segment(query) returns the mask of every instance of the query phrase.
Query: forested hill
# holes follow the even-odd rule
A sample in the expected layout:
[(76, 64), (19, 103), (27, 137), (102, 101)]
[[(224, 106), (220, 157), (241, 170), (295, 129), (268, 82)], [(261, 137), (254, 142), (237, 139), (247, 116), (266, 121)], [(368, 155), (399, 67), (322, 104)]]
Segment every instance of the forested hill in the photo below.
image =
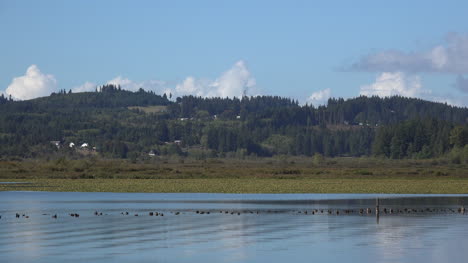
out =
[(125, 91), (116, 86), (106, 85), (95, 92), (77, 93), (61, 91), (50, 96), (26, 101), (14, 101), (0, 96), (0, 157), (37, 157), (50, 155), (63, 155), (78, 156), (94, 154), (105, 157), (128, 158), (152, 158), (159, 155), (188, 155), (197, 158), (216, 157), (233, 157), (287, 155), (363, 156), (374, 155), (396, 158), (428, 158), (444, 155), (451, 151), (463, 149), (468, 142), (468, 109), (413, 98), (395, 97), (386, 98), (372, 97), (359, 97), (351, 99), (329, 99), (327, 106), (300, 105), (296, 100), (274, 96), (265, 96), (237, 98), (205, 98), (189, 96), (173, 99), (140, 89), (136, 92)]

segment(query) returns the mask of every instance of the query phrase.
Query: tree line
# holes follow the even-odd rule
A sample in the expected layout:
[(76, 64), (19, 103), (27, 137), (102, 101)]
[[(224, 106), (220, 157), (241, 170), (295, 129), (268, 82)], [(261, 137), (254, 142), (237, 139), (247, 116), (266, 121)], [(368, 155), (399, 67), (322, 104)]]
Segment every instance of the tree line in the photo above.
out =
[[(148, 155), (150, 151), (157, 155), (236, 156), (312, 155), (319, 154), (326, 156), (380, 156), (397, 159), (408, 158), (429, 158), (441, 156), (453, 150), (466, 148), (468, 143), (468, 109), (419, 99), (395, 96), (387, 98), (367, 97), (329, 99), (326, 106), (300, 105), (297, 100), (275, 96), (261, 96), (237, 98), (207, 98), (186, 96), (170, 100), (166, 94), (160, 95), (141, 89), (135, 92), (123, 90), (116, 85), (103, 85), (94, 92), (74, 93), (63, 90), (46, 97), (25, 101), (16, 101), (0, 96), (0, 156), (38, 157), (53, 152), (74, 155), (77, 151), (68, 147), (70, 142), (80, 144), (85, 142), (94, 147), (97, 153), (105, 157), (116, 158), (136, 158)], [(63, 147), (59, 149), (49, 142), (58, 140)]]

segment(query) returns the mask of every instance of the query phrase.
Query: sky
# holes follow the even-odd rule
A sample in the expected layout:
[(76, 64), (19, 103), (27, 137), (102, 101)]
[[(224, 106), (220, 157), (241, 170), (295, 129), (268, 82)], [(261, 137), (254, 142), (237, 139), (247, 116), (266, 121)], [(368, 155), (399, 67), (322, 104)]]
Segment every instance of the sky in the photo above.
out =
[(89, 1), (49, 1), (0, 0), (0, 93), (22, 100), (45, 96), (61, 89), (77, 92), (94, 91), (96, 86), (111, 83), (129, 90), (152, 90), (160, 94), (171, 93), (174, 97), (192, 94), (207, 97), (239, 97), (243, 95), (278, 95), (296, 99), (302, 104), (324, 105), (329, 97), (386, 96), (399, 95), (443, 102), (459, 106), (468, 106), (468, 1), (358, 1), (252, 1), (209, 1), (205, 0), (189, 1)]

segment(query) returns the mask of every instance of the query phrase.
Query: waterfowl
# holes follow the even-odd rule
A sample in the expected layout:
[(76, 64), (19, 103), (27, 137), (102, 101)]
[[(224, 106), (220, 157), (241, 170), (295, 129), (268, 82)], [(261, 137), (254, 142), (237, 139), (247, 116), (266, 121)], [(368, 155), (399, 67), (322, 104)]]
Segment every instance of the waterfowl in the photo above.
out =
[(57, 219), (57, 214), (56, 214), (52, 216), (52, 218)]

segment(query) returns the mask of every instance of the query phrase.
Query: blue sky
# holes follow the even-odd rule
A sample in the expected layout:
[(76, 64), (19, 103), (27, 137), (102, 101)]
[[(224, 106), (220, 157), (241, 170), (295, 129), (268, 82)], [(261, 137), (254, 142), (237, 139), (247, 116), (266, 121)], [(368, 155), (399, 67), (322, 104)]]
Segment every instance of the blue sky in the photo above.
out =
[(1, 0), (0, 5), (0, 91), (20, 99), (27, 99), (48, 94), (54, 90), (62, 89), (80, 91), (92, 90), (95, 85), (117, 83), (128, 89), (146, 88), (177, 95), (194, 94), (204, 96), (239, 96), (245, 89), (249, 95), (263, 94), (287, 96), (309, 103), (321, 104), (330, 96), (347, 98), (361, 95), (403, 95), (468, 106), (468, 61), (468, 44), (467, 1), (236, 1), (39, 1)]

